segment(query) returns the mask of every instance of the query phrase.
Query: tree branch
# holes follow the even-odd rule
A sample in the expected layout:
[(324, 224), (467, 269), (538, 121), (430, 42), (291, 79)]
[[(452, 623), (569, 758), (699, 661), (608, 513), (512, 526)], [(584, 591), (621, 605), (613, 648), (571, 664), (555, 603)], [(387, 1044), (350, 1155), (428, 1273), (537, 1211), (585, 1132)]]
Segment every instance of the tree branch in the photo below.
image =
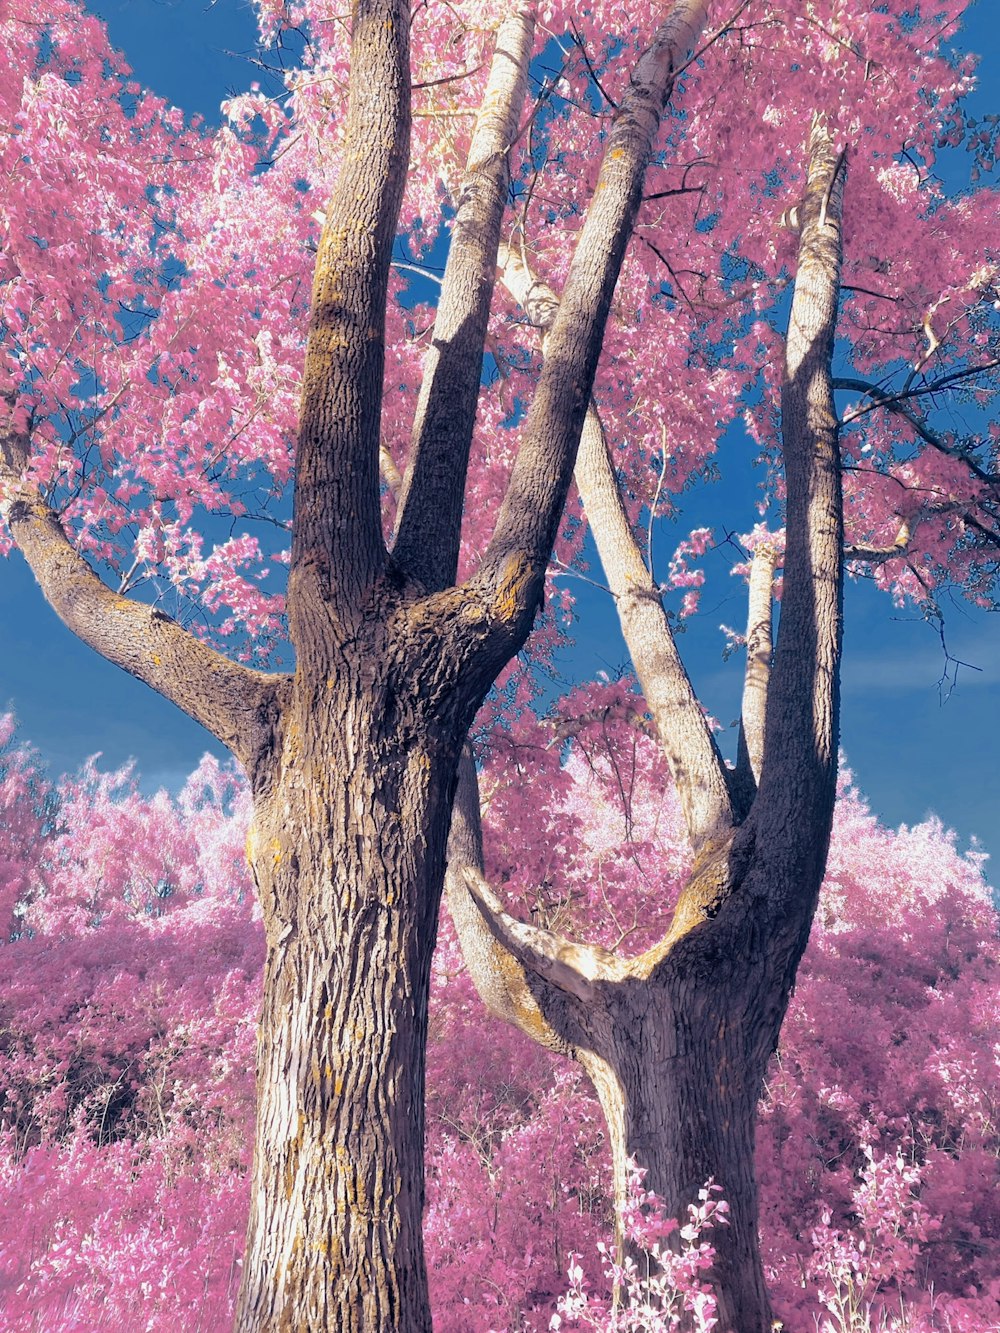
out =
[(0, 511), (51, 607), (69, 629), (106, 659), (156, 690), (201, 724), (237, 757), (255, 784), (258, 766), (273, 747), (273, 737), (278, 724), (278, 702), (286, 677), (255, 672), (232, 661), (200, 642), (159, 609), (112, 593), (69, 542), (58, 517), (33, 486), (21, 480), (30, 456), (28, 438), (5, 427), (0, 435), (0, 482), (5, 492)]
[[(705, 839), (734, 825), (736, 818), (724, 763), (680, 656), (661, 599), (629, 523), (611, 462), (599, 413), (591, 399), (585, 417), (574, 474), (629, 651), (655, 725), (658, 740), (676, 784), (693, 846), (697, 849)], [(500, 248), (502, 282), (541, 333), (543, 349), (548, 356), (548, 337), (559, 307), (559, 298), (547, 284), (534, 278), (521, 256), (508, 246)]]
[(492, 1014), (514, 1024), (534, 1040), (551, 1050), (573, 1056), (573, 1043), (554, 1028), (540, 1007), (521, 959), (504, 943), (501, 927), (493, 928), (490, 920), (503, 909), (487, 888), (485, 896), (480, 886), (485, 885), (478, 779), (471, 753), (466, 746), (460, 762), (448, 849), (445, 895), (467, 967), (481, 999)]
[(510, 181), (510, 151), (516, 137), (524, 101), (535, 30), (535, 5), (518, 3), (501, 25), (454, 218), (446, 267), (414, 422), (410, 460), (403, 483), (396, 524), (395, 561), (432, 591), (452, 584), (456, 576), (467, 468), (481, 381), (483, 352), (495, 279), (497, 244)]
[(831, 366), (838, 306), (842, 252), (843, 154), (836, 154), (824, 117), (815, 116), (810, 137), (808, 179), (802, 204), (798, 267), (787, 334), (781, 424), (787, 503), (782, 609), (768, 695), (762, 770), (753, 815), (766, 846), (785, 846), (795, 860), (825, 858), (836, 785), (842, 609), (843, 522), (837, 418), (833, 398)]
[(410, 118), (409, 11), (407, 0), (354, 0), (348, 113), (342, 160), (320, 239), (312, 292), (312, 309), (304, 369), (295, 475), (295, 511), (288, 595), (289, 625), (300, 661), (308, 644), (340, 620), (352, 620), (384, 562), (378, 483), (378, 456), (383, 378), (386, 292), (393, 245), (408, 163)]
[(772, 623), (774, 574), (777, 562), (777, 551), (771, 543), (761, 542), (754, 550), (749, 583), (746, 645), (747, 653), (739, 735), (736, 781), (752, 793), (759, 782), (763, 755), (768, 691), (773, 650)]
[(627, 971), (613, 955), (597, 947), (577, 944), (551, 931), (518, 921), (507, 913), (483, 876), (467, 865), (463, 872), (466, 883), (486, 924), (496, 940), (524, 969), (587, 1005), (594, 1004), (595, 983), (602, 980), (621, 980)]
[[(832, 381), (834, 389), (850, 390), (863, 393), (872, 400), (873, 407), (881, 407), (905, 419), (912, 427), (917, 435), (934, 449), (948, 457), (962, 461), (978, 479), (988, 485), (995, 486), (1000, 482), (1000, 475), (985, 471), (968, 451), (950, 446), (919, 417), (903, 400), (903, 396), (893, 396), (866, 380), (851, 378), (837, 378)], [(859, 411), (847, 414), (842, 424), (849, 424), (863, 414)]]
[(844, 548), (844, 559), (850, 561), (862, 561), (869, 564), (881, 564), (890, 559), (902, 557), (907, 552), (916, 523), (904, 519), (901, 523), (896, 538), (891, 545), (879, 547), (866, 545), (849, 545)]
[(663, 108), (673, 88), (675, 74), (705, 24), (707, 0), (678, 0), (632, 71), (629, 87), (609, 134), (599, 176), (575, 252), (561, 302), (549, 336), (548, 349), (511, 478), (482, 567), (474, 580), (502, 623), (530, 624), (541, 597), (545, 571), (566, 495), (603, 340), (611, 300), (640, 201), (645, 171)]

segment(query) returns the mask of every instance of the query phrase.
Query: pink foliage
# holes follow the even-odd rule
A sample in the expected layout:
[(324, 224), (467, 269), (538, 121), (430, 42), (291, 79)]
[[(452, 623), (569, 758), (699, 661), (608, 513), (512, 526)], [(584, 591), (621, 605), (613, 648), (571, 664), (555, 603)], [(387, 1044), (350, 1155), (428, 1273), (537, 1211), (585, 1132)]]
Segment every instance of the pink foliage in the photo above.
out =
[[(50, 788), (5, 721), (6, 771), (0, 786), (0, 844), (6, 849), (1, 884), (21, 934), (0, 948), (0, 1122), (0, 1294), (10, 1330), (223, 1328), (230, 1317), (242, 1248), (253, 1107), (253, 1048), (263, 946), (242, 853), (249, 805), (234, 771), (207, 758), (178, 795), (142, 796), (130, 771), (103, 774), (95, 764)], [(819, 913), (761, 1108), (758, 1154), (765, 1260), (777, 1312), (790, 1328), (974, 1333), (993, 1327), (1000, 1293), (1000, 1070), (997, 918), (983, 884), (981, 858), (962, 854), (936, 823), (893, 832), (881, 826), (845, 779)], [(601, 1116), (579, 1073), (481, 1012), (447, 919), (435, 958), (429, 1069), (427, 1243), (436, 1325), (445, 1333), (548, 1328), (555, 1313), (569, 1326), (637, 1328), (649, 1301), (687, 1300), (707, 1330), (713, 1313), (702, 1287), (715, 1194), (704, 1197), (679, 1255), (650, 1230), (651, 1202), (638, 1180), (630, 1225), (652, 1266), (616, 1273), (610, 1261), (609, 1172)], [(656, 748), (628, 719), (639, 702), (621, 682), (578, 691), (558, 724), (526, 714), (493, 741), (482, 771), (494, 878), (526, 913), (584, 937), (638, 951), (662, 928), (688, 864), (679, 815)], [(552, 797), (544, 807), (522, 777), (530, 755)], [(608, 1284), (617, 1275), (629, 1297), (610, 1323)]]
[(726, 1202), (718, 1198), (719, 1188), (710, 1179), (699, 1192), (697, 1201), (688, 1206), (688, 1221), (681, 1227), (675, 1218), (665, 1216), (656, 1194), (643, 1188), (644, 1172), (632, 1163), (629, 1196), (622, 1215), (624, 1237), (639, 1255), (627, 1254), (622, 1263), (611, 1260), (607, 1245), (602, 1241), (598, 1249), (605, 1258), (606, 1279), (616, 1290), (618, 1299), (595, 1298), (587, 1294), (583, 1270), (576, 1255), (569, 1269), (570, 1289), (560, 1300), (549, 1327), (554, 1330), (570, 1327), (592, 1328), (601, 1333), (670, 1333), (683, 1327), (694, 1333), (709, 1333), (718, 1325), (716, 1300), (707, 1279), (716, 1255), (708, 1235), (715, 1226), (728, 1224)]
[[(307, 0), (257, 0), (263, 41), (293, 27), (310, 38), (273, 97), (255, 86), (226, 103), (222, 127), (202, 126), (140, 89), (100, 23), (72, 0), (8, 0), (1, 15), (0, 388), (17, 429), (31, 428), (32, 470), (76, 545), (114, 585), (184, 613), (244, 660), (264, 660), (281, 639), (292, 452), (314, 243), (341, 155), (339, 98), (348, 70), (347, 28)], [(206, 760), (179, 796), (142, 796), (133, 773), (96, 767), (52, 785), (0, 724), (0, 1118), (0, 1292), (11, 1329), (221, 1329), (229, 1317), (242, 1241), (262, 939), (242, 856), (249, 798), (233, 772)], [(850, 6), (837, 0), (712, 4), (710, 22), (743, 16), (687, 68), (663, 128), (616, 296), (595, 390), (632, 519), (667, 511), (693, 479), (712, 474), (725, 427), (742, 419), (753, 449), (770, 458), (776, 437), (783, 322), (795, 241), (778, 221), (801, 194), (805, 126), (823, 108), (849, 154), (838, 374), (918, 387), (930, 412), (936, 378), (964, 374), (996, 353), (998, 276), (995, 188), (947, 196), (933, 168), (941, 152), (965, 144), (988, 166), (995, 141), (964, 117), (975, 62), (948, 49), (967, 0)], [(764, 1247), (776, 1306), (789, 1327), (985, 1329), (1000, 1301), (997, 925), (976, 857), (961, 856), (940, 826), (882, 829), (850, 786), (843, 789), (821, 909), (763, 1104), (759, 1144)], [(597, 1245), (610, 1226), (602, 1119), (582, 1083), (516, 1034), (484, 1020), (445, 922), (435, 968), (428, 1121), (428, 1255), (438, 1328), (457, 1333), (549, 1326), (573, 1254), (573, 1292), (603, 1303), (609, 1281)], [(638, 952), (662, 932), (690, 860), (658, 747), (628, 721), (642, 706), (624, 683), (588, 686), (562, 702), (558, 721), (538, 719), (530, 674), (513, 664), (479, 720), (491, 879), (526, 917), (605, 945)], [(994, 473), (1000, 437), (978, 426), (997, 377), (962, 389), (969, 434), (927, 434), (854, 390), (843, 435), (848, 540), (884, 546), (908, 528), (909, 555), (872, 570), (892, 595), (923, 600), (948, 580), (988, 604), (996, 565), (971, 520), (995, 523), (969, 456)], [(511, 155), (518, 228), (539, 277), (561, 287), (617, 93), (660, 8), (606, 0), (588, 9), (551, 0), (540, 16), (559, 79)], [(445, 238), (485, 72), (496, 8), (482, 0), (435, 0), (413, 8), (414, 152), (401, 226), (418, 262)], [(459, 572), (469, 575), (504, 489), (540, 356), (522, 311), (498, 290), (488, 346), (498, 372), (481, 394)], [(415, 304), (403, 269), (389, 286), (383, 439), (403, 468), (432, 310)], [(665, 581), (694, 611), (709, 532), (699, 527), (679, 546)], [(573, 603), (560, 588), (531, 651), (544, 662)], [(579, 560), (584, 528), (571, 510), (556, 552), (564, 565)]]
[[(16, 426), (31, 425), (32, 467), (77, 545), (121, 584), (191, 610), (240, 657), (263, 658), (281, 637), (292, 451), (316, 230), (338, 168), (342, 119), (334, 110), (348, 71), (348, 31), (307, 0), (259, 0), (262, 40), (291, 27), (309, 35), (299, 57), (267, 91), (255, 85), (224, 104), (225, 123), (211, 129), (141, 90), (99, 22), (70, 0), (15, 1), (0, 20), (5, 195), (0, 214), (0, 391), (12, 399)], [(966, 143), (984, 160), (992, 141), (966, 119), (961, 101), (974, 84), (974, 60), (949, 48), (968, 0), (944, 0), (929, 12), (900, 0), (873, 9), (832, 0), (760, 0), (687, 69), (663, 128), (608, 328), (595, 392), (632, 515), (668, 510), (692, 478), (712, 474), (724, 428), (740, 418), (765, 456), (774, 448), (783, 310), (795, 240), (778, 222), (801, 192), (804, 128), (817, 108), (830, 115), (837, 141), (850, 145), (843, 306), (836, 373), (898, 386), (912, 369), (916, 389), (995, 361), (998, 291), (995, 189), (947, 195), (933, 169), (940, 152)], [(962, 389), (971, 430), (931, 445), (910, 420), (861, 400), (848, 405), (846, 515), (852, 543), (891, 544), (906, 521), (912, 557), (878, 564), (873, 575), (896, 595), (918, 598), (946, 579), (989, 602), (993, 566), (972, 522), (987, 494), (967, 455), (991, 473), (996, 441), (977, 426), (997, 384), (985, 371)], [(583, 15), (560, 0), (542, 14), (549, 63), (562, 66), (532, 135), (522, 135), (511, 157), (518, 226), (538, 275), (560, 288), (594, 178), (610, 104), (660, 11), (606, 0)], [(435, 2), (415, 7), (413, 161), (401, 222), (407, 251), (418, 261), (445, 238), (475, 111), (484, 86), (496, 7), (481, 0)], [(489, 346), (498, 373), (483, 387), (470, 476), (463, 578), (496, 512), (539, 361), (536, 338), (508, 296), (498, 289)], [(432, 309), (414, 304), (409, 268), (394, 274), (388, 311), (384, 442), (404, 466)], [(681, 614), (694, 610), (698, 577), (682, 549), (668, 582), (686, 588)], [(583, 529), (571, 511), (558, 550), (564, 562), (578, 557)], [(711, 4), (710, 23), (725, 26), (735, 7)]]

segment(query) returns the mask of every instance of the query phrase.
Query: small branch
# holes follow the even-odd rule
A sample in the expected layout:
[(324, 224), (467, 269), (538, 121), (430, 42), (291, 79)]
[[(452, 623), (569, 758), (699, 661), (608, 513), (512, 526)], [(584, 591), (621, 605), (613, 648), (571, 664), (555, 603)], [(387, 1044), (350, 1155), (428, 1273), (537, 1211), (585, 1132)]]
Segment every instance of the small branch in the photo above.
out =
[(574, 41), (580, 52), (592, 80), (606, 102), (616, 111), (618, 110), (618, 103), (607, 93), (598, 77), (587, 52), (585, 43), (575, 22), (571, 20), (571, 30)]
[(916, 522), (902, 520), (896, 539), (891, 545), (881, 547), (862, 545), (852, 545), (844, 547), (844, 559), (850, 561), (856, 560), (871, 564), (881, 564), (891, 559), (903, 556), (908, 550)]
[[(850, 424), (878, 406), (906, 420), (921, 439), (943, 455), (962, 461), (978, 479), (988, 485), (1000, 484), (1000, 474), (988, 473), (968, 451), (950, 446), (919, 417), (903, 399), (903, 395), (889, 395), (876, 385), (862, 379), (848, 378), (837, 378), (832, 381), (833, 388), (863, 393), (872, 400), (872, 407), (860, 408), (848, 413), (842, 420), (842, 424)], [(917, 391), (911, 391), (911, 396), (915, 396)]]

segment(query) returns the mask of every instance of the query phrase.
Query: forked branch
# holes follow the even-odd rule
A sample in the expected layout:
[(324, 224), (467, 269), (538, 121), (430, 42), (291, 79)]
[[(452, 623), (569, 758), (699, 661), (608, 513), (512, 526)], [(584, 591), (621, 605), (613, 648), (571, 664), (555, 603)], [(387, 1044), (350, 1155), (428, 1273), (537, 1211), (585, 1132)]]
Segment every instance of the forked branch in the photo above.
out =
[(540, 1044), (561, 1054), (572, 1054), (570, 1044), (559, 1035), (544, 1016), (529, 984), (523, 967), (513, 954), (500, 943), (489, 925), (489, 913), (471, 891), (467, 875), (470, 871), (481, 878), (484, 870), (478, 779), (470, 750), (466, 748), (461, 758), (452, 815), (445, 883), (445, 895), (467, 967), (481, 999), (493, 1015), (515, 1025)]
[(501, 946), (512, 955), (526, 972), (538, 976), (565, 993), (587, 1004), (594, 1003), (596, 981), (620, 979), (626, 973), (615, 956), (600, 948), (575, 943), (549, 930), (519, 921), (507, 913), (483, 876), (472, 867), (466, 866), (463, 873), (467, 885), (489, 929)]
[[(316, 260), (303, 382), (295, 473), (295, 512), (288, 600), (290, 628), (300, 661), (325, 623), (353, 620), (384, 561), (378, 482), (378, 459), (383, 379), (386, 293), (391, 257), (408, 164), (410, 119), (409, 14), (408, 0), (356, 0), (353, 6), (349, 100), (342, 163), (326, 214)], [(323, 617), (314, 614), (320, 605), (328, 609)]]
[(540, 600), (545, 571), (561, 514), (588, 405), (613, 293), (641, 199), (642, 183), (663, 108), (671, 92), (677, 72), (705, 24), (706, 0), (678, 0), (632, 71), (629, 87), (609, 133), (598, 180), (572, 261), (563, 296), (549, 336), (548, 349), (509, 484), (483, 564), (473, 583), (503, 621), (529, 623)]

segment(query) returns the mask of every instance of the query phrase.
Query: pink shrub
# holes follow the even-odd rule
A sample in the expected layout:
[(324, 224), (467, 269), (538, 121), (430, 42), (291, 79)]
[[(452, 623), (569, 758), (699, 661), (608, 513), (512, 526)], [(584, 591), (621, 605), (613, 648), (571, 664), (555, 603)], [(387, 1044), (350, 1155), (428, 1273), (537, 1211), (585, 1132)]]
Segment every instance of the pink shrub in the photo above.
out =
[[(242, 853), (249, 802), (234, 771), (206, 758), (178, 796), (143, 797), (130, 770), (105, 774), (94, 764), (51, 788), (5, 723), (5, 766), (0, 783), (0, 893), (15, 939), (0, 946), (0, 1296), (8, 1329), (220, 1330), (228, 1326), (243, 1241), (262, 939)], [(880, 826), (845, 779), (820, 910), (761, 1108), (758, 1155), (765, 1254), (776, 1310), (788, 1329), (978, 1333), (995, 1326), (1000, 1290), (1000, 1011), (997, 923), (977, 856), (962, 856), (936, 823), (893, 832)], [(435, 958), (427, 1110), (427, 1248), (437, 1328), (446, 1333), (548, 1328), (555, 1314), (569, 1327), (632, 1328), (653, 1296), (671, 1318), (655, 1249), (663, 1237), (645, 1235), (651, 1267), (617, 1274), (629, 1298), (612, 1317), (608, 1167), (601, 1114), (578, 1072), (482, 1013), (446, 917)], [(560, 729), (526, 715), (492, 742), (484, 774), (492, 878), (521, 911), (587, 938), (638, 951), (663, 928), (687, 860), (677, 815), (655, 748), (625, 720), (635, 701), (621, 684), (593, 687), (571, 700), (573, 726)], [(689, 1272), (663, 1250), (669, 1280), (707, 1330), (713, 1314), (700, 1285), (701, 1232), (685, 1246)], [(546, 767), (547, 806), (521, 783), (520, 759), (528, 752)], [(639, 1182), (633, 1230), (649, 1211)]]
[(629, 1199), (623, 1211), (623, 1234), (639, 1257), (629, 1253), (621, 1264), (613, 1260), (608, 1246), (602, 1241), (598, 1248), (605, 1260), (605, 1281), (617, 1289), (617, 1300), (588, 1295), (583, 1270), (575, 1255), (569, 1269), (570, 1289), (559, 1301), (549, 1326), (553, 1331), (568, 1327), (592, 1328), (600, 1333), (670, 1333), (683, 1327), (693, 1333), (709, 1333), (718, 1325), (716, 1301), (707, 1279), (715, 1257), (709, 1234), (717, 1225), (727, 1225), (728, 1205), (717, 1197), (720, 1188), (709, 1180), (688, 1208), (688, 1221), (681, 1227), (675, 1218), (665, 1216), (655, 1194), (643, 1188), (644, 1172), (633, 1163)]

